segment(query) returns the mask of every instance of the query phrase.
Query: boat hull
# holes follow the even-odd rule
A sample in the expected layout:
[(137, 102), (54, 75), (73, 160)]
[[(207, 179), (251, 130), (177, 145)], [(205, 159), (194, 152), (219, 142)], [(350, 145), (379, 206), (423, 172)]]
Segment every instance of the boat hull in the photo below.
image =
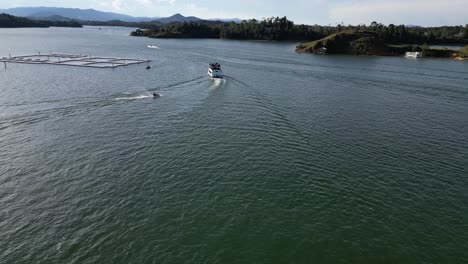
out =
[(212, 78), (217, 78), (221, 79), (225, 76), (223, 76), (223, 72), (220, 70), (215, 70), (209, 69), (208, 71), (208, 75)]

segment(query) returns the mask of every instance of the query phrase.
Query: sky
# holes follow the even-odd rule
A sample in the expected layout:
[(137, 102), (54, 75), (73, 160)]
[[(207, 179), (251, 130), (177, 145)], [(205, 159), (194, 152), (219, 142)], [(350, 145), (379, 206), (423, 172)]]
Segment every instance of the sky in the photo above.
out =
[(162, 17), (180, 13), (186, 16), (196, 16), (202, 18), (237, 18), (246, 19), (255, 18), (259, 19), (272, 16), (286, 16), (297, 24), (309, 24), (334, 25), (338, 23), (351, 24), (369, 24), (373, 21), (386, 24), (406, 24), (426, 26), (455, 25), (463, 25), (468, 24), (468, 0), (282, 0), (151, 0), (0, 0), (0, 8), (41, 6), (91, 8), (102, 11), (109, 11), (137, 16)]

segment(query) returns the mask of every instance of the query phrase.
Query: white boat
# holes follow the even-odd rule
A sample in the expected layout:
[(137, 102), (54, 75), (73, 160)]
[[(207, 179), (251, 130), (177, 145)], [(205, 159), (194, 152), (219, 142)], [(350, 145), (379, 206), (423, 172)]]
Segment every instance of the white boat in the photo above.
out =
[(218, 63), (210, 63), (209, 66), (208, 71), (208, 75), (212, 78), (223, 78), (223, 73), (221, 69), (221, 65)]
[(408, 58), (422, 58), (422, 52), (406, 52), (405, 57)]
[(155, 49), (160, 49), (158, 46), (154, 45), (149, 45), (146, 47), (150, 48)]

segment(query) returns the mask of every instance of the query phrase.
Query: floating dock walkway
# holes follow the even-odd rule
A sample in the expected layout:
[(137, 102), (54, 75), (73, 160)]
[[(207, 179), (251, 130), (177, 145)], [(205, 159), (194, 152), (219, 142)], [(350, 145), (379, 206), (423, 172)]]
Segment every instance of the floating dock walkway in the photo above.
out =
[(56, 65), (73, 66), (80, 67), (103, 68), (114, 68), (122, 66), (125, 66), (150, 62), (152, 60), (146, 60), (130, 58), (124, 58), (102, 57), (86, 55), (60, 54), (53, 53), (45, 55), (41, 55), (40, 53), (37, 55), (32, 55), (12, 56), (0, 58), (0, 62), (4, 63), (6, 68), (6, 63), (40, 64), (51, 65)]

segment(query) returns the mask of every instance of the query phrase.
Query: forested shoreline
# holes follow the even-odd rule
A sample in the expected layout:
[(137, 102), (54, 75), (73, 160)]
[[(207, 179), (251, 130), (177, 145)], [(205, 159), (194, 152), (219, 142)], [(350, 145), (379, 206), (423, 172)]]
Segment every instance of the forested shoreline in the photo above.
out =
[(6, 14), (0, 14), (0, 28), (36, 28), (59, 27), (83, 27), (80, 23), (76, 21), (52, 21), (32, 20), (27, 18), (14, 16)]
[(468, 25), (462, 26), (425, 27), (398, 25), (385, 25), (380, 23), (374, 22), (368, 25), (338, 25), (334, 26), (306, 25), (296, 25), (285, 17), (272, 17), (259, 21), (254, 19), (237, 24), (235, 23), (195, 22), (173, 23), (165, 25), (158, 25), (151, 29), (135, 31), (131, 33), (134, 36), (144, 36), (156, 38), (214, 38), (248, 40), (298, 41), (311, 41), (321, 39), (330, 35), (349, 30), (374, 32), (379, 38), (390, 44), (416, 44), (420, 45), (425, 44), (431, 45), (438, 44), (452, 44), (464, 45), (468, 44)]

